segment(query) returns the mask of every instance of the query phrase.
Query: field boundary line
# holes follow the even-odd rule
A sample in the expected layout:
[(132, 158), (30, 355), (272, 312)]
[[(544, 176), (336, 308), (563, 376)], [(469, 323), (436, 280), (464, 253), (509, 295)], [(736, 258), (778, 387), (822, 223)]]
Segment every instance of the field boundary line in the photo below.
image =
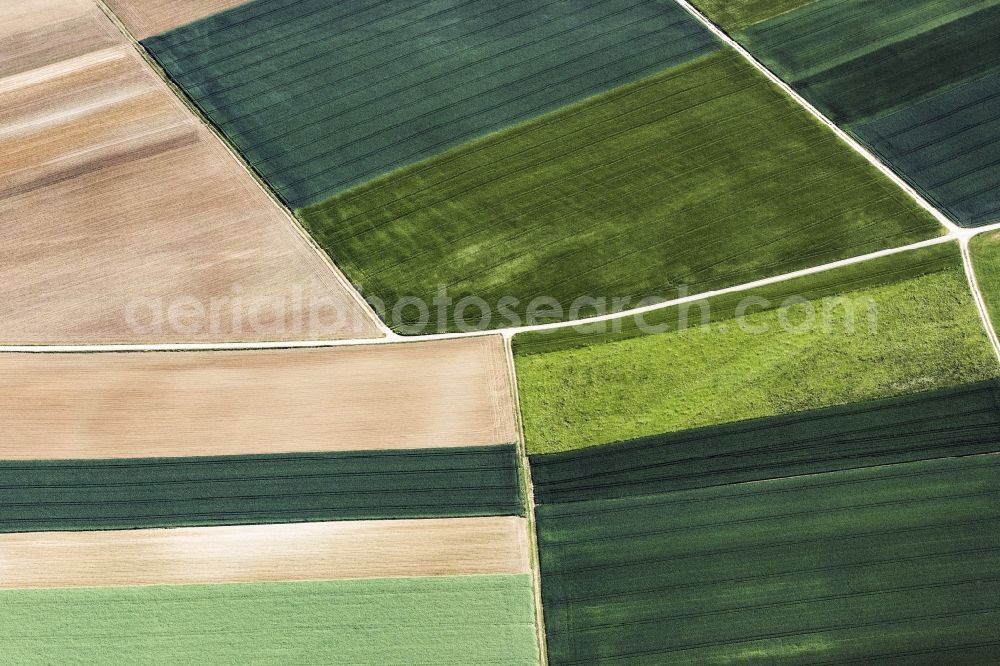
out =
[(515, 419), (518, 431), (517, 456), (521, 474), (520, 484), (521, 490), (524, 494), (524, 502), (528, 532), (529, 566), (531, 570), (536, 623), (537, 642), (539, 647), (539, 666), (549, 666), (547, 650), (547, 638), (541, 589), (541, 568), (535, 509), (534, 489), (531, 475), (530, 460), (527, 453), (527, 444), (524, 432), (522, 414), (520, 407), (518, 383), (511, 336), (504, 336), (504, 354), (507, 365)]
[(970, 251), (970, 237), (963, 237), (959, 239), (962, 259), (967, 279), (982, 322), (998, 360), (1000, 362), (1000, 340), (993, 325), (986, 302), (981, 292)]
[[(704, 292), (617, 312), (572, 320), (525, 326), (459, 332), (404, 336), (394, 333), (387, 337), (334, 340), (304, 340), (249, 342), (214, 342), (184, 343), (69, 345), (49, 344), (10, 344), (0, 345), (0, 352), (35, 353), (69, 353), (187, 351), (235, 351), (319, 348), (424, 342), (496, 335), (511, 338), (517, 334), (583, 326), (633, 316), (641, 315), (676, 306), (763, 287), (884, 257), (956, 241), (962, 238), (952, 232), (928, 240), (878, 251), (724, 288)], [(977, 229), (977, 233), (1000, 230), (999, 224)]]
[(282, 212), (294, 230), (320, 258), (347, 295), (357, 303), (377, 330), (386, 338), (393, 339), (399, 336), (383, 321), (341, 270), (303, 227), (299, 221), (261, 177), (217, 128), (170, 77), (166, 71), (134, 36), (113, 10), (102, 0), (93, 0), (99, 8), (118, 29), (124, 38), (139, 55), (146, 65), (201, 125), (206, 127), (257, 186)]
[(970, 230), (961, 227), (928, 201), (908, 183), (880, 159), (822, 113), (788, 84), (769, 69), (750, 52), (704, 15), (687, 0), (675, 0), (678, 4), (695, 18), (718, 38), (735, 50), (770, 81), (777, 86), (814, 117), (834, 132), (837, 136), (882, 173), (907, 194), (942, 225), (951, 232), (959, 236)]

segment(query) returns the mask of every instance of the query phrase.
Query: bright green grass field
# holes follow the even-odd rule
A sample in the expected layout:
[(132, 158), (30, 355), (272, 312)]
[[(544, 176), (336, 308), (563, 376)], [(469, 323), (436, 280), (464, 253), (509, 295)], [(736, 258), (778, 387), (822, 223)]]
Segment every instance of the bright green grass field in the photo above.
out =
[[(951, 257), (939, 271), (869, 288), (855, 288), (841, 293), (854, 308), (828, 300), (832, 296), (760, 312), (757, 304), (742, 319), (724, 318), (698, 327), (700, 308), (693, 308), (691, 328), (538, 354), (517, 353), (516, 360), (521, 404), (528, 449), (534, 453), (549, 453), (684, 429), (898, 395), (996, 377), (1000, 371), (960, 265), (957, 249), (950, 244), (911, 254), (915, 262), (925, 261), (927, 253), (951, 252)], [(868, 263), (874, 280), (886, 265), (899, 264), (900, 255)], [(799, 282), (805, 294), (815, 287), (815, 275)], [(839, 269), (857, 285), (857, 268)], [(814, 312), (813, 325), (804, 327), (809, 309)], [(848, 310), (855, 311), (853, 331)], [(732, 307), (732, 299), (723, 299), (724, 307)], [(874, 328), (868, 317), (874, 311)], [(837, 271), (825, 275), (835, 280)]]
[(728, 31), (740, 31), (754, 24), (791, 11), (817, 0), (692, 0), (691, 4), (695, 6), (717, 25)]
[(14, 590), (0, 591), (0, 641), (4, 663), (233, 664), (538, 664), (531, 577), (527, 575), (495, 575), (282, 583)]
[(994, 329), (1000, 330), (1000, 232), (993, 232), (979, 235), (971, 240), (970, 248), (977, 279), (982, 293), (987, 305)]
[[(941, 231), (935, 220), (734, 52), (727, 49), (459, 149), (299, 212), (305, 227), (371, 301), (382, 300), (389, 308), (410, 296), (430, 303), (443, 286), (458, 305), (465, 296), (482, 298), (494, 313), (487, 327), (520, 325), (536, 296), (555, 300), (563, 312), (529, 319), (533, 322), (574, 319), (588, 311), (571, 307), (581, 296), (607, 300), (610, 310), (626, 309), (644, 298), (674, 299), (681, 288), (695, 294), (939, 235)], [(401, 332), (411, 334), (481, 327), (480, 309), (461, 310), (453, 305), (441, 319), (433, 315), (428, 325), (416, 326), (418, 310), (410, 308), (388, 322)], [(517, 319), (497, 312), (504, 303)], [(616, 297), (630, 300), (614, 308), (609, 306)]]

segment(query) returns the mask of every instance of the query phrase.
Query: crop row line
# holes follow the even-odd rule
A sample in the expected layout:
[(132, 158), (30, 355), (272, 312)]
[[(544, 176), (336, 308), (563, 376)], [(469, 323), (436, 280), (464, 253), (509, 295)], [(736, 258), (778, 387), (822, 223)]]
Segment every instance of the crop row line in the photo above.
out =
[[(763, 550), (792, 546), (796, 547), (811, 544), (839, 544), (844, 541), (860, 540), (931, 531), (944, 528), (966, 527), (992, 525), (1000, 523), (1000, 517), (949, 520), (939, 523), (930, 523), (913, 527), (889, 529), (882, 529), (872, 532), (839, 533), (805, 539), (790, 539), (781, 541), (761, 542), (736, 547), (665, 554), (661, 556), (640, 558), (635, 560), (626, 560), (619, 557), (616, 561), (571, 568), (561, 568), (556, 572), (561, 575), (583, 573), (651, 565), (666, 565), (679, 560), (733, 555), (746, 552), (757, 553)], [(540, 529), (545, 530), (544, 520)], [(620, 548), (617, 555), (623, 554)]]

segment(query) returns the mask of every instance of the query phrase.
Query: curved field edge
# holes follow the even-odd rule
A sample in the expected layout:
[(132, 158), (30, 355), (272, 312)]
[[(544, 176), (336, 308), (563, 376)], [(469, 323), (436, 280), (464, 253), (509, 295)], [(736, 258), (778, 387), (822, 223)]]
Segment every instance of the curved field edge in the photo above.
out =
[(276, 583), (18, 590), (0, 590), (0, 629), (6, 658), (16, 662), (75, 662), (82, 658), (99, 663), (141, 663), (153, 656), (160, 662), (270, 663), (315, 662), (402, 664), (517, 664), (526, 666), (538, 663), (531, 576), (521, 574)]
[[(486, 329), (571, 319), (589, 314), (587, 299), (603, 300), (611, 311), (626, 309), (645, 299), (669, 299), (681, 288), (697, 293), (933, 237), (943, 232), (936, 221), (735, 53), (723, 50), (449, 153), (297, 213), (304, 225), (371, 303), (398, 333), (409, 334), (462, 330), (481, 326), (480, 309), (460, 310), (465, 297), (483, 299), (493, 312)], [(421, 318), (413, 308), (396, 311), (394, 306), (414, 297), (436, 306), (443, 289), (452, 300), (434, 316)], [(556, 303), (556, 311), (531, 308), (540, 300)]]
[[(956, 245), (947, 244), (802, 278), (691, 307), (687, 320), (679, 307), (658, 316), (669, 332), (636, 336), (636, 329), (611, 341), (587, 346), (586, 336), (570, 334), (562, 351), (550, 340), (547, 353), (519, 353), (515, 357), (527, 447), (530, 453), (550, 453), (680, 430), (906, 394), (998, 377), (1000, 370), (968, 287)], [(708, 323), (700, 326), (700, 315), (720, 308), (734, 314), (707, 317)]]
[(0, 461), (0, 532), (124, 529), (326, 521), (524, 515), (515, 445), (339, 453), (306, 453), (281, 455), (98, 460)]

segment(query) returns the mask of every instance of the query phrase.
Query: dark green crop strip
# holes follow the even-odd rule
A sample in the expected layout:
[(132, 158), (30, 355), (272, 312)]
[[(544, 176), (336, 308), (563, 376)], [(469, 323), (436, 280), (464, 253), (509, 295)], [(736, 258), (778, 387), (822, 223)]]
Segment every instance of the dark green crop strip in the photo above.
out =
[(83, 530), (344, 520), (523, 515), (515, 445), (496, 446), (379, 451), (140, 459), (30, 461), (0, 461), (0, 532)]

